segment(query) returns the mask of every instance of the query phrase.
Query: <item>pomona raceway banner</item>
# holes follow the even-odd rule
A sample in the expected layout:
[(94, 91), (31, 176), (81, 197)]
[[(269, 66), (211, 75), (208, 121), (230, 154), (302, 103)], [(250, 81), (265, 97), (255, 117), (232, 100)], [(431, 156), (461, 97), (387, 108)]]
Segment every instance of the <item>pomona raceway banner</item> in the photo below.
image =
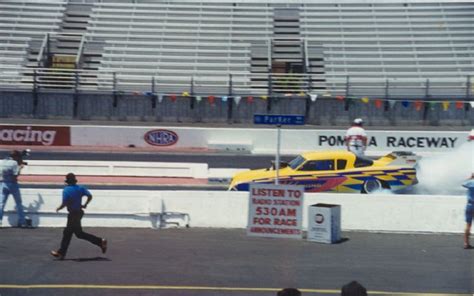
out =
[(70, 127), (60, 126), (41, 126), (19, 125), (0, 125), (0, 145), (21, 145), (44, 146), (71, 146), (71, 138)]

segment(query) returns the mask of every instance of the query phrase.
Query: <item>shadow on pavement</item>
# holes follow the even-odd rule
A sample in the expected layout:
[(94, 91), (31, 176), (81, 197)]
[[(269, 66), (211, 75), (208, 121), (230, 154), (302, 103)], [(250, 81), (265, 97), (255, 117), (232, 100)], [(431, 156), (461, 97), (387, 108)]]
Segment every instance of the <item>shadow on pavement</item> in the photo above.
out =
[(66, 258), (62, 260), (57, 259), (57, 260), (54, 261), (68, 261), (81, 262), (98, 261), (112, 261), (111, 259), (104, 257), (91, 257), (89, 258)]

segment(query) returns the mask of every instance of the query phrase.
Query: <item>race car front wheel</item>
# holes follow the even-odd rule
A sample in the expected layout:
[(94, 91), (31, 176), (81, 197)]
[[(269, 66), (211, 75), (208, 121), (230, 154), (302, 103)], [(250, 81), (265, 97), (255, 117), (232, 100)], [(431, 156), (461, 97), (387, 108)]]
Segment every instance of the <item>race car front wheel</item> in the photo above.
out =
[(368, 194), (369, 194), (373, 193), (382, 189), (388, 189), (390, 188), (389, 185), (382, 181), (378, 179), (372, 179), (365, 181), (365, 182), (361, 191), (361, 193)]

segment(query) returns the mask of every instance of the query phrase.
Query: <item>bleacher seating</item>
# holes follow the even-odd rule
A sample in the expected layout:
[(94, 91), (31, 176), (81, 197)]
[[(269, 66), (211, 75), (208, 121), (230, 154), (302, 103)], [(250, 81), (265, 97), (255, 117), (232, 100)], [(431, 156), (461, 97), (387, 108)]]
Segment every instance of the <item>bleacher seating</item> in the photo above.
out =
[(5, 84), (11, 84), (17, 82), (20, 76), (18, 66), (24, 63), (26, 59), (27, 53), (28, 43), (31, 38), (25, 37), (17, 37), (3, 36), (0, 41), (0, 80)]
[(66, 2), (55, 0), (42, 1), (22, 0), (2, 0), (0, 3), (0, 77), (4, 82), (11, 83), (21, 80), (20, 68), (26, 66), (32, 41), (37, 41), (40, 43), (44, 38), (46, 33), (58, 31), (62, 18)]
[[(148, 90), (153, 77), (157, 89), (163, 92), (189, 91), (193, 80), (193, 91), (211, 93), (218, 89), (227, 94), (229, 75), (233, 75), (234, 89), (258, 88), (264, 93), (269, 82), (266, 71), (286, 58), (293, 63), (310, 63), (301, 67), (313, 75), (311, 81), (317, 92), (346, 93), (348, 77), (351, 83), (350, 93), (367, 95), (383, 93), (389, 83), (395, 90), (390, 93), (402, 96), (408, 93), (424, 96), (426, 84), (431, 83), (430, 89), (439, 88), (439, 94), (453, 94), (453, 86), (459, 96), (466, 94), (467, 76), (474, 76), (474, 2), (459, 2), (443, 0), (423, 1), (346, 1), (328, 0), (323, 2), (307, 0), (293, 1), (261, 1), (119, 0), (1, 0), (0, 5), (0, 78), (2, 83), (19, 81), (22, 72), (20, 68), (25, 66), (32, 57), (32, 48), (38, 48), (46, 33), (58, 33), (66, 22), (65, 11), (76, 5), (87, 7), (80, 13), (81, 21), (76, 20), (66, 25), (75, 28), (79, 42), (85, 33), (84, 48), (68, 47), (71, 54), (82, 53), (89, 54), (86, 70), (99, 70), (80, 81), (88, 81), (88, 87), (102, 86), (109, 89), (115, 84), (119, 90)], [(83, 57), (79, 54), (77, 62)]]
[[(250, 84), (250, 78), (244, 78), (251, 74), (251, 41), (271, 38), (272, 34), (272, 10), (265, 5), (250, 5), (226, 3), (176, 3), (156, 2), (152, 3), (95, 3), (87, 31), (87, 39), (92, 42), (104, 42), (103, 55), (99, 70), (105, 73), (113, 72), (124, 80), (134, 81), (138, 89), (143, 89), (143, 85), (149, 85), (151, 77), (156, 77), (157, 86), (171, 90), (183, 90), (183, 82), (187, 87), (192, 76), (201, 81), (216, 78), (227, 77), (230, 73), (244, 76), (235, 83)], [(223, 87), (228, 83), (224, 80), (214, 79), (214, 86)]]
[[(427, 79), (440, 82), (452, 78), (464, 78), (474, 73), (474, 2), (444, 2), (422, 3), (418, 2), (368, 3), (341, 3), (312, 4), (308, 3), (301, 6), (300, 14), (301, 22), (301, 34), (310, 42), (322, 43), (324, 55), (324, 62), (326, 82), (333, 88), (340, 88), (346, 81), (347, 75), (354, 81), (362, 81), (371, 82), (382, 87), (386, 79), (410, 82), (423, 87)], [(367, 94), (367, 88), (362, 91)], [(413, 91), (407, 88), (405, 92)]]

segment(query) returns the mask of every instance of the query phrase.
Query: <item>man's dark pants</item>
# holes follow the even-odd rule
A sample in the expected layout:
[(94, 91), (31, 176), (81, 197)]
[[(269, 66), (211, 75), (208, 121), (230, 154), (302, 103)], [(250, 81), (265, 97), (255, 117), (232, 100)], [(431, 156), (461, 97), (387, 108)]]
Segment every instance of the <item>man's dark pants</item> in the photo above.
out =
[(74, 211), (69, 213), (68, 216), (67, 225), (63, 232), (63, 237), (61, 242), (61, 246), (58, 252), (63, 255), (66, 255), (68, 247), (70, 243), (73, 234), (75, 234), (77, 238), (86, 240), (100, 247), (101, 247), (102, 239), (91, 234), (87, 233), (82, 230), (81, 221), (84, 213), (81, 209), (80, 211)]

